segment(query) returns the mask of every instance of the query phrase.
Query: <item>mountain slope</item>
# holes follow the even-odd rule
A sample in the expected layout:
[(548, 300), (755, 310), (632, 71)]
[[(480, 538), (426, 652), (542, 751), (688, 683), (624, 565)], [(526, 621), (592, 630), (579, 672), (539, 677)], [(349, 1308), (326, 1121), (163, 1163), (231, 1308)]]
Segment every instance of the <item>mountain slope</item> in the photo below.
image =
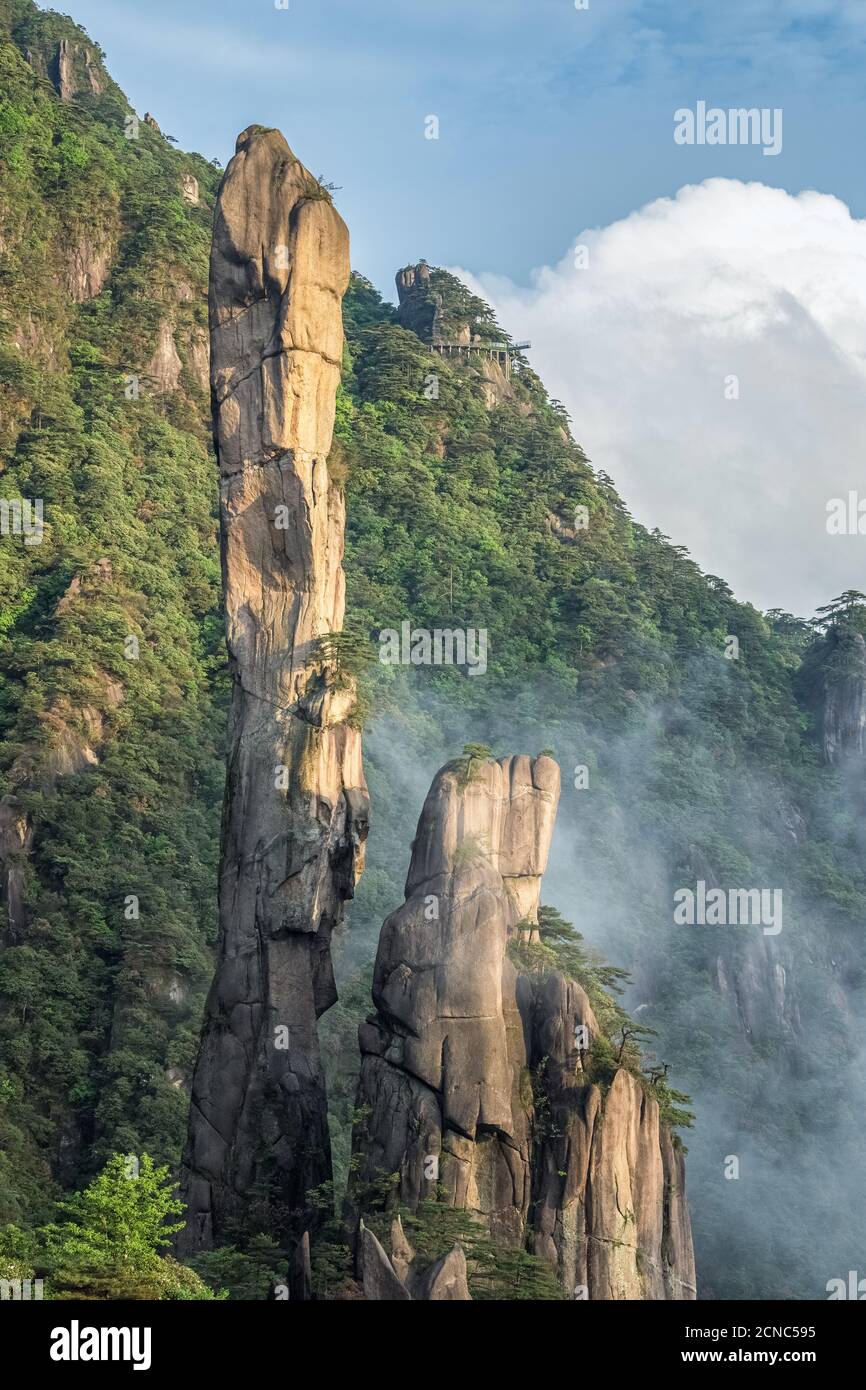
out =
[[(8, 915), (0, 959), (3, 1052), (10, 1086), (4, 1114), (4, 1216), (48, 1199), (47, 1167), (60, 1182), (76, 1182), (114, 1148), (176, 1158), (187, 1102), (177, 1085), (197, 1046), (201, 986), (209, 974), (224, 720), (215, 499), (206, 392), (206, 271), (210, 232), (209, 198), (218, 174), (201, 159), (179, 155), (144, 122), (134, 140), (126, 136), (129, 108), (105, 73), (96, 49), (69, 20), (39, 14), (32, 5), (5, 4), (0, 12), (33, 63), (3, 34), (0, 46), (0, 241), (4, 250), (0, 306), (2, 497), (40, 500), (45, 515), (40, 544), (10, 533), (0, 543), (2, 625), (3, 874)], [(60, 45), (80, 56), (98, 85), (63, 101), (44, 72), (56, 72)], [(200, 184), (199, 205), (184, 200), (182, 179), (191, 172)]]

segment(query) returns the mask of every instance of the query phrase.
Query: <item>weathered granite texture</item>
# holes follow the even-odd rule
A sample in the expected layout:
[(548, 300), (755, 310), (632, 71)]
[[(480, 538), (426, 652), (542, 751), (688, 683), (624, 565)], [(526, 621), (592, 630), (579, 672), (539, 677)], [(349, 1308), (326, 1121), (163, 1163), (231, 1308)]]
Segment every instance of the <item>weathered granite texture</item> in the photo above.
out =
[(216, 211), (210, 275), (211, 387), (220, 483), (225, 616), (232, 685), (220, 882), (220, 949), (193, 1086), (185, 1171), (189, 1224), (181, 1244), (194, 1249), (218, 1241), (229, 1223), (266, 1205), (269, 1230), (298, 1234), (310, 1225), (306, 1192), (331, 1176), (325, 1090), (315, 1021), (336, 999), (330, 952), (331, 935), (362, 869), (368, 810), (358, 730), (350, 723), (356, 694), (326, 639), (342, 627), (344, 611), (344, 501), (328, 470), (342, 343), (341, 300), (349, 278), (348, 234), (329, 199), (277, 131), (253, 127), (242, 134), (222, 182)]
[(600, 1028), (583, 988), (556, 970), (520, 975), (506, 951), (510, 939), (536, 940), (541, 877), (546, 866), (559, 796), (559, 770), (552, 758), (507, 758), (445, 767), (436, 777), (421, 814), (403, 904), (383, 925), (375, 969), (372, 997), (376, 1008), (358, 1033), (362, 1055), (353, 1200), (362, 1211), (366, 1194), (382, 1175), (398, 1173), (397, 1199), (414, 1210), (430, 1197), (475, 1214), (497, 1242), (525, 1246), (554, 1266), (567, 1296), (594, 1299), (693, 1299), (695, 1279), (682, 1158), (660, 1120), (658, 1103), (634, 1075), (620, 1067), (607, 1091), (592, 1081), (588, 1055)]

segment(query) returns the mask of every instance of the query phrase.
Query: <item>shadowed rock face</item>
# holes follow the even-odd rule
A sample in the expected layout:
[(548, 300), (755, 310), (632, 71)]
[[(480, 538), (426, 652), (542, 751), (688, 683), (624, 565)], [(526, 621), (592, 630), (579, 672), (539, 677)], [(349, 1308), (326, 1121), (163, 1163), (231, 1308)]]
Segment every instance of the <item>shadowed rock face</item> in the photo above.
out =
[(533, 1202), (529, 1249), (555, 1266), (565, 1292), (594, 1300), (686, 1300), (695, 1298), (695, 1268), (685, 1187), (684, 1159), (661, 1120), (657, 1101), (645, 1094), (639, 1080), (624, 1068), (616, 1072), (606, 1095), (587, 1079), (577, 1031), (583, 1024), (590, 1040), (600, 1030), (586, 995), (579, 984), (555, 973), (543, 980), (521, 981), (532, 986), (528, 1031), (533, 1071), (543, 1067), (543, 1090), (546, 1100), (543, 1126), (537, 1126), (533, 1151)]
[(365, 1189), (384, 1174), (399, 1173), (399, 1199), (412, 1208), (433, 1196), (480, 1216), (494, 1238), (507, 1245), (524, 1245), (554, 1266), (568, 1295), (580, 1286), (590, 1299), (694, 1298), (694, 1266), (681, 1156), (660, 1120), (658, 1104), (630, 1073), (620, 1068), (606, 1094), (590, 1081), (586, 1068), (587, 1045), (601, 1032), (583, 988), (560, 973), (519, 976), (505, 949), (511, 936), (535, 939), (539, 897), (559, 798), (559, 768), (550, 758), (515, 757), (475, 765), (467, 782), (454, 765), (437, 774), (421, 815), (406, 887), (406, 902), (384, 923), (375, 967), (373, 997), (377, 1012), (359, 1029), (362, 1064), (358, 1103), (366, 1113), (355, 1132), (355, 1204), (363, 1209)]
[(430, 270), (424, 261), (415, 266), (409, 266), (397, 272), (395, 279), (398, 293), (398, 309), (397, 320), (401, 327), (413, 332), (425, 342), (441, 342), (443, 337), (441, 323), (441, 299), (432, 292), (430, 285)]
[(825, 668), (813, 699), (817, 708), (821, 745), (826, 762), (840, 766), (847, 761), (861, 760), (866, 752), (866, 642), (860, 633), (843, 631), (829, 633), (825, 639)]
[(210, 276), (211, 382), (215, 438), (220, 472), (222, 552), (227, 641), (233, 685), (220, 880), (220, 949), (194, 1081), (184, 1173), (190, 1220), (182, 1245), (206, 1248), (255, 1202), (268, 1202), (270, 1229), (293, 1234), (305, 1229), (305, 1191), (331, 1176), (325, 1093), (315, 1021), (336, 999), (330, 953), (331, 934), (362, 870), (368, 808), (358, 731), (348, 724), (355, 698), (353, 685), (336, 670), (320, 639), (342, 627), (344, 611), (344, 503), (327, 472), (342, 346), (341, 300), (349, 277), (348, 234), (340, 217), (278, 131), (254, 127), (242, 134), (221, 186), (216, 212)]

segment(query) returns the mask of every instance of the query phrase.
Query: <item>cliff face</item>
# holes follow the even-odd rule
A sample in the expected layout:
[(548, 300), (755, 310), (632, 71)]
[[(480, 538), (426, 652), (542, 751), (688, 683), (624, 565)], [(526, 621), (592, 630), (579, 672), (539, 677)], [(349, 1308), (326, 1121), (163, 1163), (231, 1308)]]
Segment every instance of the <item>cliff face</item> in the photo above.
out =
[(97, 96), (101, 94), (107, 85), (106, 75), (99, 56), (90, 45), (78, 43), (67, 37), (58, 37), (53, 43), (28, 45), (25, 50), (25, 57), (35, 72), (52, 83), (62, 101), (71, 101), (82, 93)]
[(600, 1030), (582, 987), (557, 972), (521, 976), (506, 952), (509, 939), (536, 940), (541, 877), (547, 861), (559, 794), (559, 769), (549, 757), (471, 763), (467, 772), (449, 765), (437, 775), (422, 811), (406, 887), (406, 902), (383, 924), (372, 992), (377, 1011), (359, 1030), (362, 1064), (358, 1103), (366, 1115), (355, 1132), (357, 1206), (363, 1207), (365, 1187), (384, 1174), (399, 1173), (399, 1199), (414, 1210), (425, 1197), (477, 1214), (495, 1239), (512, 1247), (524, 1244), (555, 1267), (566, 1292), (595, 1299), (694, 1298), (694, 1269), (682, 1161), (660, 1120), (658, 1104), (628, 1071), (618, 1069), (606, 1094), (587, 1075), (589, 1047)]
[(811, 703), (817, 717), (819, 737), (824, 758), (829, 764), (840, 765), (851, 759), (862, 759), (866, 750), (866, 643), (862, 634), (840, 626), (829, 631), (824, 638), (820, 656), (820, 668)]
[(350, 275), (345, 224), (278, 132), (254, 127), (240, 136), (219, 193), (210, 273), (211, 387), (220, 480), (224, 598), (232, 693), (220, 881), (221, 945), (193, 1087), (185, 1170), (189, 1210), (188, 1247), (207, 1246), (255, 1200), (269, 1203), (273, 1230), (292, 1232), (302, 1228), (306, 1191), (330, 1177), (330, 1152), (316, 1019), (336, 998), (330, 954), (330, 938), (362, 867), (368, 804), (358, 733), (350, 724), (355, 688), (339, 671), (323, 639), (342, 628), (344, 499), (327, 474), (342, 346), (341, 300)]
[(649, 1299), (687, 1300), (695, 1298), (695, 1267), (685, 1187), (684, 1159), (659, 1115), (659, 1106), (631, 1072), (619, 1067), (607, 1091), (588, 1081), (583, 1040), (598, 1037), (599, 1027), (583, 988), (557, 973), (541, 983), (520, 981), (529, 998), (523, 1010), (529, 1021), (529, 1059), (533, 1071), (543, 1068), (544, 1119), (537, 1124), (533, 1161), (533, 1210), (528, 1237), (529, 1249), (554, 1265), (566, 1293), (582, 1288), (592, 1300)]

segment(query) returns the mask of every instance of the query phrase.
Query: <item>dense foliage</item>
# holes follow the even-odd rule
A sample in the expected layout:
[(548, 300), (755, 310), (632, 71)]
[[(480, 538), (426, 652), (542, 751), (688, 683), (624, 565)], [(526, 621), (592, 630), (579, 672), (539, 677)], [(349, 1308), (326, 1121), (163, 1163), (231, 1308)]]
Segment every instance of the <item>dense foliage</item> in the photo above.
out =
[[(8, 0), (0, 8), (0, 441), (2, 498), (41, 500), (45, 534), (37, 545), (11, 533), (0, 538), (0, 755), (7, 873), (21, 879), (24, 908), (5, 925), (0, 953), (0, 1218), (47, 1214), (56, 1181), (79, 1182), (117, 1148), (175, 1161), (187, 1102), (177, 1083), (195, 1056), (202, 990), (210, 973), (223, 742), (222, 639), (218, 613), (219, 567), (206, 392), (189, 353), (205, 328), (210, 205), (217, 174), (203, 159), (179, 155), (144, 122), (136, 139), (126, 138), (127, 103), (105, 76), (103, 91), (63, 103), (2, 32), (4, 24), (49, 67), (60, 37), (84, 42), (72, 22)], [(146, 373), (165, 321), (186, 358), (177, 391), (163, 394)], [(101, 293), (77, 303), (70, 292), (81, 263), (107, 274)], [(199, 180), (201, 205), (185, 203), (180, 189), (184, 170)], [(17, 844), (13, 827), (28, 824), (28, 845)]]
[(58, 1204), (58, 1220), (36, 1229), (22, 1230), (10, 1224), (0, 1234), (0, 1278), (29, 1278), (34, 1271), (43, 1281), (43, 1296), (52, 1299), (210, 1300), (214, 1295), (196, 1273), (166, 1255), (172, 1234), (180, 1229), (183, 1204), (176, 1199), (167, 1167), (158, 1168), (146, 1154), (139, 1158), (115, 1154), (85, 1189)]

